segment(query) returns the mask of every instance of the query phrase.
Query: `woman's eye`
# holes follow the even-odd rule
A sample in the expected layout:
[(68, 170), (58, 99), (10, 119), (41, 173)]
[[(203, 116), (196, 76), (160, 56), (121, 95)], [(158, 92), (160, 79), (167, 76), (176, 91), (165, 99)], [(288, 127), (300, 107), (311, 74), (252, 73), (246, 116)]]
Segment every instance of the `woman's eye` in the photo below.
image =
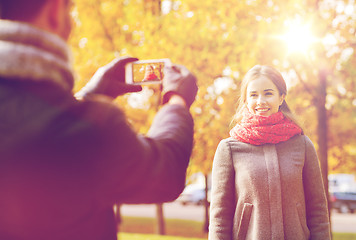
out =
[(271, 92), (267, 92), (266, 95), (273, 95), (273, 93)]

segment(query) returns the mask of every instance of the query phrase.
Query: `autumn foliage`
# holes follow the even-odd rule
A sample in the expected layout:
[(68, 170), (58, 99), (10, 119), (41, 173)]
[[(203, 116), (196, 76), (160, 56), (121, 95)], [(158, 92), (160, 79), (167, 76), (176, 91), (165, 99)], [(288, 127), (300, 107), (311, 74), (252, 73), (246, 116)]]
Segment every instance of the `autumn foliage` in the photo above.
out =
[[(195, 121), (195, 145), (189, 172), (203, 171), (209, 173), (217, 144), (222, 139), (228, 137), (231, 119), (236, 107), (239, 82), (248, 69), (257, 64), (265, 64), (274, 66), (282, 72), (288, 84), (289, 92), (286, 100), (304, 124), (305, 132), (317, 146), (317, 106), (320, 96), (318, 90), (320, 69), (326, 73), (327, 86), (326, 93), (326, 103), (328, 131), (327, 136), (329, 172), (356, 172), (356, 88), (355, 27), (356, 15), (355, 4), (347, 1), (336, 1), (254, 0), (204, 0), (76, 0), (73, 15), (75, 27), (71, 40), (77, 75), (75, 91), (85, 84), (99, 66), (107, 63), (116, 57), (128, 55), (144, 59), (170, 58), (172, 62), (186, 65), (198, 78), (199, 90), (196, 102), (190, 107)], [(142, 93), (127, 95), (116, 100), (117, 104), (124, 109), (134, 128), (143, 133), (147, 131), (160, 102), (160, 87), (146, 87)], [(317, 40), (304, 53), (298, 52), (292, 53), (281, 36), (291, 28), (290, 23), (293, 19), (308, 25)]]

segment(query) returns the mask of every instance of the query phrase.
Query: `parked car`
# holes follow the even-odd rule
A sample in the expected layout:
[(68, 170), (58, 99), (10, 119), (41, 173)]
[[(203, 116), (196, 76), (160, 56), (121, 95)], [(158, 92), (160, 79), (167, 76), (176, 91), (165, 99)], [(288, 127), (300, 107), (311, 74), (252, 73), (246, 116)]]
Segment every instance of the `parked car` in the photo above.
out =
[(355, 175), (351, 174), (339, 173), (337, 174), (329, 174), (328, 176), (329, 188), (329, 192), (356, 192), (356, 184)]
[(336, 209), (338, 212), (343, 213), (351, 213), (355, 212), (356, 208), (356, 192), (331, 192), (330, 194), (330, 198), (331, 208)]
[[(197, 184), (190, 184), (192, 185), (187, 185), (176, 201), (181, 203), (183, 205), (190, 204), (199, 205), (203, 205), (205, 200), (205, 186), (204, 186)], [(209, 196), (208, 198), (208, 202), (210, 200)]]

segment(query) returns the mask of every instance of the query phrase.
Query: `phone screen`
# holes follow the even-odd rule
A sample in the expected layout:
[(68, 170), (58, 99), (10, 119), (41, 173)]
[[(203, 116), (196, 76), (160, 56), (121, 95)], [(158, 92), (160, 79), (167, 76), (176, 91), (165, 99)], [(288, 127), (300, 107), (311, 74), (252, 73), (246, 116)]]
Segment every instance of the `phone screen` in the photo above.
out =
[(130, 68), (132, 69), (127, 73), (132, 75), (128, 77), (130, 78), (132, 83), (137, 84), (161, 83), (162, 80), (164, 76), (164, 70), (163, 72), (164, 67), (167, 62), (167, 60), (163, 59), (161, 60), (151, 60), (137, 61), (130, 64)]

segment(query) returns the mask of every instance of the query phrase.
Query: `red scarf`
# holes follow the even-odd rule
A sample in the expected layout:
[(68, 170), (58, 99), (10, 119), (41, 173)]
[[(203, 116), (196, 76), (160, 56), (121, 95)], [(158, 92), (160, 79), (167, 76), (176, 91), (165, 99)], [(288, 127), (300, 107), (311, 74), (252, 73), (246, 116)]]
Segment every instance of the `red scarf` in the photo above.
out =
[(273, 144), (285, 141), (296, 135), (301, 134), (302, 129), (293, 122), (285, 117), (282, 112), (278, 112), (266, 117), (250, 113), (247, 109), (243, 113), (243, 118), (240, 123), (235, 126), (230, 132), (230, 136), (242, 142), (248, 143), (254, 145), (260, 145), (268, 143)]

